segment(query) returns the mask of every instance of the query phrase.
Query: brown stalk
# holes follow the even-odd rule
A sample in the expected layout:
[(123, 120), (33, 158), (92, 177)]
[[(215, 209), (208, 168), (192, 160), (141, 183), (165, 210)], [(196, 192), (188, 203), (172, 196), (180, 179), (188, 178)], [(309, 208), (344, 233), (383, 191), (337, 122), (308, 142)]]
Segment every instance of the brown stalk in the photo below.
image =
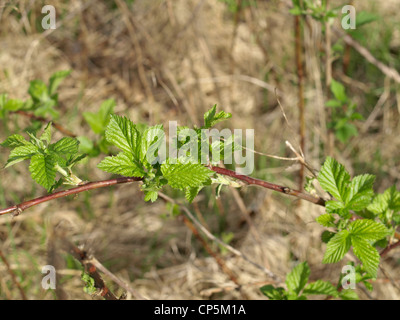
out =
[(65, 135), (71, 137), (75, 138), (77, 136), (69, 130), (64, 127), (60, 124), (56, 122), (50, 120), (43, 117), (37, 116), (33, 114), (26, 111), (20, 110), (17, 111), (13, 111), (9, 113), (11, 113), (21, 115), (30, 119), (33, 120), (39, 121), (43, 123), (47, 123), (52, 122), (53, 127)]
[[(300, 146), (301, 152), (305, 153), (305, 133), (304, 98), (304, 80), (303, 57), (302, 53), (303, 47), (303, 42), (301, 32), (301, 19), (302, 19), (300, 15), (297, 15), (294, 17), (295, 21), (295, 56), (297, 73), (298, 81), (298, 97), (299, 119), (299, 124)], [(299, 190), (303, 190), (304, 178), (304, 167), (305, 166), (301, 165), (299, 173), (299, 182), (298, 186)]]
[(78, 187), (66, 190), (61, 191), (31, 200), (22, 203), (2, 210), (0, 210), (0, 216), (6, 214), (10, 213), (14, 213), (15, 216), (21, 213), (25, 210), (33, 206), (35, 206), (45, 202), (72, 195), (91, 190), (104, 187), (108, 187), (114, 185), (128, 183), (142, 180), (141, 178), (129, 177), (123, 177), (121, 178), (101, 181), (95, 182), (90, 182)]
[(397, 241), (396, 243), (389, 245), (380, 253), (381, 258), (382, 257), (386, 256), (388, 252), (395, 248), (400, 246), (400, 241)]
[[(33, 206), (35, 206), (45, 202), (91, 190), (110, 186), (138, 181), (142, 181), (142, 178), (130, 177), (119, 178), (94, 182), (90, 182), (80, 186), (66, 190), (61, 191), (34, 199), (0, 210), (0, 216), (10, 213), (17, 215), (21, 213), (25, 210)], [(325, 200), (319, 197), (316, 197), (298, 190), (294, 190), (290, 188), (270, 183), (266, 181), (238, 174), (234, 171), (228, 169), (212, 166), (208, 167), (213, 171), (220, 174), (232, 177), (245, 182), (250, 185), (257, 185), (272, 190), (299, 198), (321, 206), (325, 206)]]
[(96, 267), (93, 263), (89, 262), (88, 256), (86, 251), (80, 249), (76, 246), (70, 242), (65, 242), (66, 250), (73, 255), (73, 257), (79, 261), (82, 265), (87, 273), (94, 279), (94, 286), (100, 290), (100, 295), (106, 300), (119, 300), (111, 291), (106, 285), (100, 274), (98, 272)]

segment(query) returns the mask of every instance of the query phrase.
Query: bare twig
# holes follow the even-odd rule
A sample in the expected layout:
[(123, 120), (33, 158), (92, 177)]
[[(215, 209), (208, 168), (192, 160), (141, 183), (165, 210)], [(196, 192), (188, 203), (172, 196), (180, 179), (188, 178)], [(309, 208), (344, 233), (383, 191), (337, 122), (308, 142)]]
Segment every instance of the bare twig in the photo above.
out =
[(105, 274), (113, 281), (128, 292), (130, 292), (136, 299), (141, 300), (146, 300), (146, 298), (144, 297), (137, 291), (132, 288), (122, 280), (115, 275), (110, 271), (94, 257), (91, 257), (91, 258), (88, 262), (93, 264), (99, 270)]
[(389, 67), (374, 57), (369, 50), (364, 47), (355, 40), (350, 36), (346, 34), (342, 31), (338, 29), (332, 29), (336, 32), (335, 33), (344, 38), (345, 43), (351, 46), (357, 51), (369, 62), (374, 65), (384, 74), (395, 81), (395, 82), (400, 83), (400, 75), (398, 71), (394, 69)]
[(64, 127), (60, 124), (51, 120), (47, 119), (43, 117), (37, 116), (33, 114), (22, 110), (17, 110), (19, 111), (11, 111), (10, 113), (21, 115), (30, 119), (33, 120), (39, 121), (43, 123), (47, 123), (52, 122), (53, 127), (65, 135), (71, 137), (76, 137), (76, 135), (69, 130)]
[(100, 294), (104, 299), (109, 300), (119, 300), (111, 291), (106, 285), (100, 274), (98, 273), (95, 264), (91, 263), (86, 251), (80, 249), (69, 241), (64, 244), (66, 247), (67, 251), (73, 255), (82, 265), (89, 274), (94, 280), (94, 286), (100, 290)]

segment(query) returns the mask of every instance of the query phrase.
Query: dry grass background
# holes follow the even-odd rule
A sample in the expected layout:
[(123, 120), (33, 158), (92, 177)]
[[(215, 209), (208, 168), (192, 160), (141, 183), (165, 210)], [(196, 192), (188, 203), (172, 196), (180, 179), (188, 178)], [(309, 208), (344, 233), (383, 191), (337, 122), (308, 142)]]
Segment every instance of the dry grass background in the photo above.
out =
[[(0, 92), (8, 92), (11, 97), (25, 99), (30, 80), (47, 80), (54, 71), (70, 69), (74, 70), (60, 87), (60, 122), (78, 135), (92, 135), (81, 115), (83, 111), (96, 111), (104, 99), (113, 98), (117, 101), (116, 113), (128, 115), (133, 121), (154, 124), (177, 120), (181, 124), (201, 124), (203, 113), (216, 103), (221, 109), (234, 113), (227, 125), (233, 128), (255, 128), (255, 150), (281, 156), (293, 156), (284, 144), (286, 139), (295, 144), (298, 138), (286, 124), (273, 91), (278, 88), (290, 124), (297, 133), (297, 81), (294, 56), (293, 17), (288, 13), (290, 1), (257, 1), (257, 6), (246, 7), (237, 21), (224, 3), (216, 0), (135, 0), (132, 7), (121, 1), (51, 1), (57, 11), (58, 29), (43, 32), (35, 25), (40, 24), (42, 1), (0, 1)], [(116, 275), (148, 299), (264, 299), (257, 288), (271, 280), (263, 273), (242, 259), (223, 252), (223, 259), (236, 275), (242, 287), (240, 292), (205, 251), (181, 220), (167, 216), (168, 211), (162, 200), (152, 204), (145, 203), (137, 185), (132, 184), (94, 191), (71, 198), (58, 200), (38, 206), (13, 219), (8, 216), (0, 218), (0, 245), (29, 299), (92, 299), (83, 290), (81, 271), (71, 266), (71, 262), (56, 246), (60, 235), (83, 246)], [(232, 245), (260, 264), (265, 265), (282, 278), (299, 261), (309, 260), (312, 279), (337, 280), (342, 263), (334, 266), (321, 264), (324, 247), (319, 238), (323, 229), (314, 221), (323, 209), (307, 203), (298, 207), (296, 201), (253, 187), (246, 187), (236, 194), (231, 190), (224, 190), (218, 203), (209, 189), (201, 193), (190, 210), (202, 214), (214, 234), (233, 232)], [(377, 84), (365, 82), (362, 70), (350, 78), (334, 69), (334, 77), (345, 83), (350, 95), (369, 122), (357, 123), (362, 134), (347, 145), (338, 145), (336, 157), (353, 173), (367, 172), (378, 175), (377, 191), (399, 182), (400, 139), (399, 134), (400, 94), (388, 80), (381, 81), (376, 100), (387, 93), (375, 107), (367, 104), (366, 93)], [(321, 62), (321, 30), (317, 23), (309, 21), (313, 32), (305, 35), (307, 158), (318, 169), (325, 156), (322, 145), (326, 136), (323, 78), (324, 66)], [(1, 207), (42, 195), (43, 191), (31, 182), (26, 165), (19, 165), (0, 173), (0, 201)], [(296, 187), (298, 164), (256, 156), (257, 176), (290, 187)], [(357, 290), (361, 298), (399, 299), (400, 292), (387, 277), (388, 273), (399, 286), (399, 251), (394, 251), (383, 264), (387, 274), (380, 273), (373, 293)], [(376, 4), (372, 1), (356, 1), (357, 9), (374, 10), (389, 21), (400, 21), (399, 0), (391, 0)], [(41, 265), (57, 264), (59, 277), (58, 289), (54, 292), (41, 290)], [(0, 262), (0, 298), (19, 299), (19, 294), (4, 265)], [(96, 168), (97, 158), (89, 161), (79, 173), (86, 179), (93, 181), (110, 177)], [(15, 131), (29, 124), (29, 120), (11, 116), (6, 127)], [(257, 237), (244, 221), (243, 214), (250, 213), (256, 230)], [(123, 291), (105, 276), (108, 285), (120, 295)], [(393, 47), (399, 47), (399, 30), (393, 36)], [(4, 163), (9, 151), (2, 149), (0, 163)], [(8, 133), (3, 125), (0, 129), (1, 141)], [(242, 200), (248, 212), (239, 209)], [(338, 6), (343, 1), (331, 1)], [(379, 151), (379, 162), (375, 157)]]

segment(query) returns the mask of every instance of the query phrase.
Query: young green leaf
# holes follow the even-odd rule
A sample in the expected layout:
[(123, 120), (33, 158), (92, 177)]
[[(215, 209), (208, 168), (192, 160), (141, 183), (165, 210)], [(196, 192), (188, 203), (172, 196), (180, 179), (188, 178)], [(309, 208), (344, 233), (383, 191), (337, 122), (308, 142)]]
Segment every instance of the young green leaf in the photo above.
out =
[(51, 122), (49, 123), (48, 123), (44, 130), (40, 138), (40, 140), (45, 141), (49, 144), (50, 144), (52, 135), (52, 126)]
[(115, 115), (111, 115), (111, 118), (106, 130), (106, 137), (107, 141), (126, 152), (126, 153), (130, 153), (136, 158), (138, 158), (138, 153), (137, 146), (139, 138), (139, 133), (136, 129), (134, 124), (130, 120), (125, 117)]
[(350, 184), (347, 192), (345, 198), (346, 206), (351, 210), (357, 211), (361, 211), (369, 205), (374, 194), (372, 187), (375, 180), (375, 176), (367, 174), (354, 177)]
[(359, 300), (359, 298), (357, 294), (354, 290), (348, 289), (344, 289), (346, 290), (342, 290), (339, 294), (339, 297), (343, 300)]
[(330, 283), (325, 281), (319, 280), (316, 281), (307, 285), (304, 289), (303, 294), (308, 295), (326, 295), (336, 297), (338, 296), (338, 292), (336, 288)]
[(158, 192), (154, 191), (147, 191), (146, 193), (145, 191), (145, 196), (144, 200), (147, 201), (155, 202), (157, 200), (158, 196)]
[(348, 230), (342, 230), (332, 237), (330, 241), (328, 242), (326, 251), (324, 255), (323, 262), (324, 263), (335, 263), (341, 260), (344, 256), (349, 250), (351, 245), (351, 241)]
[(199, 187), (192, 187), (186, 188), (185, 193), (185, 197), (188, 201), (189, 203), (193, 202), (194, 199), (198, 194), (202, 188), (201, 186)]
[(359, 237), (352, 237), (351, 239), (353, 247), (353, 252), (360, 260), (362, 262), (365, 269), (372, 277), (377, 278), (377, 270), (379, 265), (380, 257), (378, 252), (368, 241), (363, 238)]
[(102, 103), (98, 112), (84, 112), (83, 115), (84, 118), (89, 125), (95, 134), (103, 134), (105, 131), (108, 124), (110, 120), (110, 115), (111, 115), (116, 104), (114, 99), (108, 99)]
[(342, 102), (346, 102), (347, 100), (347, 96), (345, 92), (345, 88), (341, 83), (336, 81), (333, 79), (332, 78), (331, 85), (331, 90), (334, 95), (336, 99)]
[(376, 214), (382, 214), (386, 212), (388, 210), (392, 210), (395, 212), (399, 212), (400, 210), (400, 192), (396, 190), (396, 188), (397, 187), (393, 186), (389, 188), (382, 194), (380, 194), (376, 195), (372, 202), (367, 208), (370, 211)]
[(145, 175), (145, 171), (135, 161), (133, 157), (130, 153), (126, 153), (121, 152), (117, 156), (113, 156), (107, 157), (99, 163), (97, 167), (102, 170), (109, 173), (117, 174), (130, 177), (142, 177)]
[(325, 191), (330, 192), (338, 201), (344, 202), (347, 189), (348, 185), (350, 181), (350, 175), (346, 170), (343, 165), (339, 164), (336, 160), (328, 156), (325, 162), (318, 175), (318, 180), (321, 186)]
[(9, 136), (4, 142), (0, 144), (1, 146), (6, 147), (14, 148), (26, 145), (30, 144), (28, 143), (30, 142), (26, 141), (24, 137), (18, 134), (14, 134), (10, 136)]
[(48, 91), (50, 96), (52, 96), (56, 91), (58, 87), (64, 78), (68, 76), (71, 72), (71, 70), (60, 71), (56, 72), (50, 77), (49, 82), (49, 86)]
[(333, 216), (329, 214), (324, 214), (320, 216), (315, 220), (319, 223), (319, 224), (325, 227), (333, 227), (335, 226), (334, 223), (335, 220)]
[(7, 102), (4, 106), (4, 110), (10, 111), (14, 111), (21, 110), (23, 108), (24, 102), (20, 100), (16, 99), (11, 99), (7, 101)]
[(37, 102), (43, 102), (51, 99), (48, 93), (48, 89), (46, 85), (43, 81), (39, 80), (34, 80), (30, 82), (30, 86), (28, 90), (28, 92), (31, 96), (34, 101)]
[(21, 161), (29, 159), (39, 152), (39, 151), (38, 147), (30, 143), (25, 144), (27, 145), (23, 145), (15, 148), (11, 151), (7, 162), (5, 168), (9, 167)]
[(286, 280), (286, 284), (288, 288), (289, 292), (296, 293), (294, 294), (299, 295), (301, 291), (307, 283), (310, 275), (310, 269), (307, 263), (308, 262), (304, 262), (299, 264), (287, 275)]
[(69, 137), (64, 137), (55, 143), (50, 145), (49, 148), (52, 151), (62, 154), (76, 154), (78, 151), (79, 147), (79, 142), (77, 139)]
[(165, 135), (162, 125), (157, 125), (146, 128), (141, 136), (140, 145), (140, 161), (144, 163), (153, 163), (157, 158), (157, 152), (161, 146), (164, 141)]
[(32, 157), (30, 163), (29, 170), (33, 179), (34, 180), (49, 191), (55, 182), (56, 174), (55, 164), (56, 164), (54, 157), (50, 155), (46, 155), (39, 153)]
[(342, 216), (343, 216), (349, 212), (349, 210), (348, 210), (343, 202), (328, 200), (330, 201), (326, 201), (325, 206), (326, 212), (329, 213), (336, 213)]
[(216, 113), (216, 105), (214, 105), (211, 109), (204, 114), (204, 127), (206, 128), (210, 128), (219, 122), (228, 119), (232, 117), (232, 114), (221, 111), (218, 113)]
[(210, 181), (210, 177), (215, 173), (202, 165), (197, 163), (183, 163), (178, 161), (176, 164), (170, 164), (168, 161), (161, 165), (161, 170), (164, 176), (168, 180), (168, 184), (173, 188), (183, 190), (188, 187), (199, 187)]
[(271, 300), (287, 300), (287, 298), (286, 291), (281, 287), (275, 288), (274, 286), (270, 285), (266, 285), (262, 287), (261, 286), (260, 291)]
[(352, 238), (361, 238), (367, 241), (371, 241), (373, 242), (381, 239), (387, 236), (389, 232), (385, 226), (382, 223), (367, 219), (363, 219), (361, 220), (357, 220), (352, 222), (349, 226), (348, 230)]

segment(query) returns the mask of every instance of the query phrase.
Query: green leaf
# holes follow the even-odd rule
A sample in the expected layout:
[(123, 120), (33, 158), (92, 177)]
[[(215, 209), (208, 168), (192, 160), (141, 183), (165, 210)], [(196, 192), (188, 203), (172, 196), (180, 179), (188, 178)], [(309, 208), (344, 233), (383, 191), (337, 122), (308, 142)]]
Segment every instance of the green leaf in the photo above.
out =
[(351, 241), (348, 230), (342, 230), (334, 236), (333, 236), (329, 242), (328, 242), (326, 251), (324, 255), (323, 262), (324, 263), (335, 263), (341, 260), (344, 256), (349, 250), (351, 245)]
[(99, 163), (97, 167), (102, 170), (109, 173), (117, 174), (130, 177), (142, 177), (145, 175), (145, 171), (135, 162), (132, 155), (128, 153), (121, 152), (117, 156), (113, 156), (107, 157)]
[(137, 146), (139, 137), (139, 133), (136, 129), (134, 124), (130, 120), (125, 117), (115, 115), (111, 115), (111, 118), (106, 130), (106, 137), (107, 141), (126, 152), (127, 153), (131, 153), (135, 158), (139, 157)]
[(299, 264), (287, 275), (286, 280), (286, 284), (290, 292), (296, 293), (296, 295), (298, 295), (307, 283), (310, 275), (310, 269), (307, 263), (308, 262), (304, 262)]
[(50, 145), (49, 148), (52, 151), (62, 154), (74, 154), (78, 152), (79, 148), (79, 142), (77, 139), (69, 137), (64, 137), (55, 143)]
[(363, 219), (361, 220), (357, 220), (352, 222), (349, 226), (348, 230), (352, 237), (357, 237), (362, 238), (368, 241), (376, 241), (381, 239), (389, 235), (389, 231), (387, 229), (382, 223), (367, 219)]
[(356, 236), (352, 236), (351, 240), (353, 247), (353, 252), (360, 260), (362, 262), (365, 269), (372, 277), (377, 278), (377, 270), (379, 265), (380, 257), (378, 252), (366, 239)]
[(183, 190), (188, 187), (199, 187), (203, 185), (207, 182), (209, 182), (210, 178), (214, 173), (202, 165), (197, 163), (183, 163), (178, 161), (176, 164), (171, 164), (168, 162), (162, 163), (161, 168), (164, 177), (168, 180), (168, 184), (172, 187), (178, 189)]
[(110, 116), (112, 113), (116, 104), (114, 99), (108, 99), (102, 103), (98, 112), (84, 112), (83, 115), (84, 118), (91, 128), (96, 134), (101, 134), (105, 131), (108, 124), (110, 120)]
[(311, 283), (306, 286), (303, 292), (303, 294), (310, 295), (326, 295), (336, 297), (338, 296), (338, 292), (336, 288), (330, 283), (325, 281), (320, 280), (316, 280), (318, 281)]
[(56, 174), (55, 164), (56, 164), (54, 157), (50, 155), (45, 155), (40, 153), (33, 156), (30, 163), (29, 170), (33, 179), (34, 180), (49, 191), (55, 182)]
[(358, 14), (357, 12), (356, 21), (357, 28), (369, 23), (376, 21), (380, 19), (380, 16), (369, 12), (364, 11), (360, 11)]
[(144, 200), (147, 201), (155, 202), (156, 201), (158, 197), (158, 193), (155, 191), (147, 191), (149, 192), (145, 192), (145, 196)]
[(381, 214), (385, 213), (388, 209), (392, 210), (396, 212), (400, 211), (400, 192), (396, 190), (396, 188), (397, 187), (393, 186), (385, 190), (383, 194), (380, 194), (376, 195), (372, 202), (367, 208), (370, 211), (376, 214)]
[(66, 70), (64, 71), (60, 71), (56, 72), (50, 77), (49, 82), (49, 86), (48, 91), (51, 97), (53, 95), (64, 78), (71, 74), (71, 70)]
[(152, 126), (145, 129), (142, 135), (140, 142), (140, 161), (145, 163), (149, 163), (151, 164), (155, 162), (157, 158), (157, 153), (161, 146), (164, 141), (165, 135), (162, 125), (155, 125), (157, 126)]
[(48, 123), (44, 130), (43, 134), (41, 135), (40, 140), (45, 141), (49, 144), (50, 144), (52, 135), (52, 126), (51, 122), (49, 123)]
[(339, 297), (343, 300), (359, 300), (359, 298), (357, 294), (354, 290), (348, 289), (344, 289), (339, 293)]
[(9, 158), (5, 167), (6, 168), (24, 160), (26, 160), (32, 157), (40, 151), (37, 147), (30, 143), (27, 144), (22, 146), (17, 147), (10, 152)]
[(335, 133), (336, 137), (343, 143), (346, 143), (351, 137), (356, 136), (358, 135), (358, 131), (356, 127), (352, 124), (347, 122), (349, 120), (345, 119), (344, 118), (345, 122), (343, 124), (336, 128)]
[(56, 101), (52, 99), (50, 99), (40, 102), (38, 102), (35, 106), (34, 115), (38, 116), (39, 117), (44, 117), (48, 114), (54, 119), (59, 117), (59, 112), (54, 109), (53, 107), (56, 106)]
[(375, 180), (375, 176), (367, 174), (364, 175), (356, 176), (351, 182), (345, 197), (346, 206), (351, 210), (357, 211), (361, 211), (369, 205), (374, 194), (372, 187)]
[(20, 100), (15, 99), (11, 99), (7, 101), (4, 106), (4, 109), (10, 111), (14, 111), (21, 110), (24, 104), (24, 102)]
[(8, 100), (8, 95), (7, 93), (3, 93), (1, 94), (0, 95), (0, 111), (3, 107), (4, 109), (4, 107)]
[(93, 295), (97, 292), (97, 290), (95, 286), (95, 280), (87, 273), (83, 271), (82, 270), (81, 278), (84, 283), (85, 283), (85, 287), (83, 289), (84, 292), (88, 294)]
[(322, 242), (327, 243), (335, 236), (335, 233), (331, 232), (327, 230), (326, 230), (321, 234), (321, 238)]
[(26, 145), (30, 144), (28, 143), (30, 142), (26, 141), (24, 137), (18, 134), (15, 134), (10, 136), (2, 143), (0, 145), (4, 147), (14, 148)]
[(328, 100), (325, 104), (326, 107), (330, 107), (335, 108), (342, 107), (343, 105), (344, 104), (340, 101), (336, 100)]
[(34, 101), (39, 102), (43, 102), (49, 100), (50, 100), (50, 96), (48, 94), (48, 89), (46, 85), (43, 81), (39, 80), (34, 80), (30, 82), (30, 86), (28, 90), (28, 92), (31, 96)]
[(188, 201), (189, 203), (193, 202), (194, 199), (198, 194), (202, 188), (203, 187), (189, 187), (191, 188), (186, 188), (185, 193), (185, 197)]
[(328, 156), (325, 162), (318, 175), (318, 180), (321, 186), (325, 191), (329, 192), (338, 200), (344, 202), (347, 186), (350, 181), (350, 175), (346, 170), (343, 165), (339, 164), (336, 160)]
[(285, 289), (280, 287), (276, 288), (271, 285), (266, 285), (262, 287), (261, 286), (260, 291), (271, 300), (287, 300), (286, 295)]
[(334, 223), (335, 220), (333, 216), (329, 214), (324, 214), (320, 216), (315, 220), (319, 223), (319, 224), (325, 227), (333, 227), (335, 226)]
[(346, 215), (349, 211), (346, 207), (344, 203), (342, 202), (330, 200), (331, 201), (326, 201), (325, 206), (326, 212), (329, 213), (336, 213), (342, 216)]
[(221, 111), (218, 113), (216, 113), (216, 105), (214, 105), (211, 109), (204, 114), (204, 127), (206, 128), (210, 128), (219, 122), (223, 121), (232, 117), (232, 114)]
[(336, 81), (333, 79), (332, 78), (331, 86), (331, 90), (336, 99), (342, 102), (346, 102), (347, 100), (347, 96), (345, 92), (345, 88), (341, 83)]
[(77, 138), (79, 142), (79, 152), (87, 154), (91, 157), (97, 157), (100, 153), (100, 152), (99, 148), (96, 147), (92, 140), (85, 136), (79, 136), (81, 137), (77, 137)]

